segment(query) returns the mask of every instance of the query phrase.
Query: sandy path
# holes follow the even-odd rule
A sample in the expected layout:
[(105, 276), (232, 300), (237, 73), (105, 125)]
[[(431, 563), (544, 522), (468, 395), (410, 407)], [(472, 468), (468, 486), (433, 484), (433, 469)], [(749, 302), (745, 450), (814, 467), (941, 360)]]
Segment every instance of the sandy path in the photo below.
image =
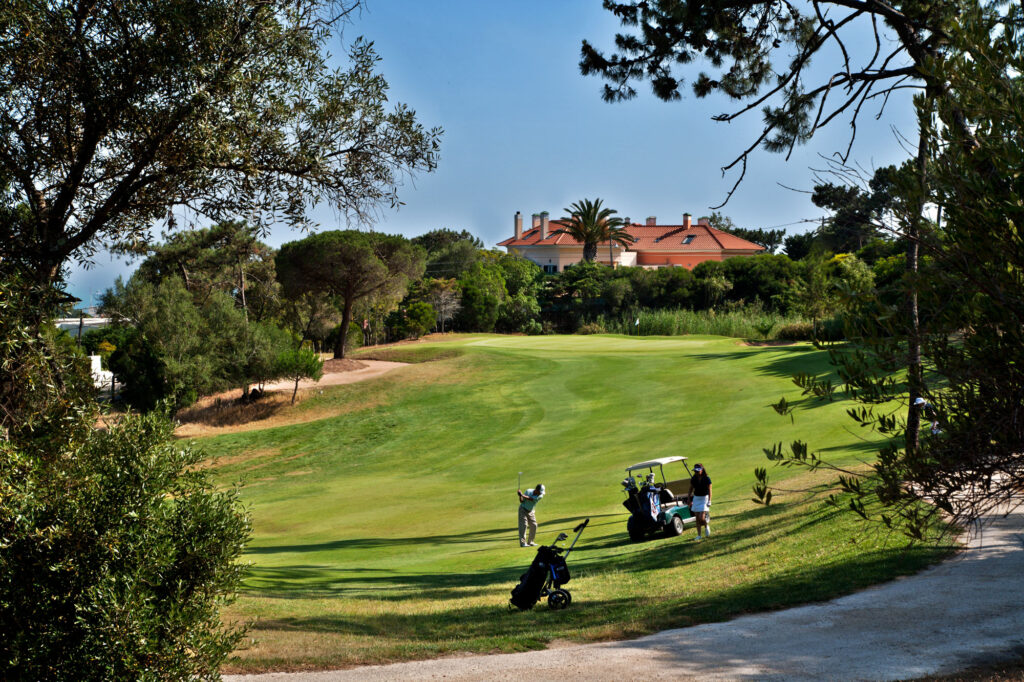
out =
[(323, 682), (393, 680), (632, 680), (636, 679), (895, 680), (951, 672), (1024, 652), (1024, 509), (989, 522), (959, 555), (929, 570), (828, 602), (740, 618), (726, 622), (666, 631), (632, 641), (563, 647), (534, 652), (451, 658), (314, 673), (225, 676), (230, 682)]
[[(365, 367), (353, 370), (333, 373), (325, 373), (319, 381), (303, 380), (299, 381), (299, 389), (313, 388), (318, 387), (353, 383), (377, 377), (399, 367), (405, 366), (409, 363), (371, 360), (359, 360)], [(265, 391), (293, 390), (295, 382), (286, 380), (265, 384)]]

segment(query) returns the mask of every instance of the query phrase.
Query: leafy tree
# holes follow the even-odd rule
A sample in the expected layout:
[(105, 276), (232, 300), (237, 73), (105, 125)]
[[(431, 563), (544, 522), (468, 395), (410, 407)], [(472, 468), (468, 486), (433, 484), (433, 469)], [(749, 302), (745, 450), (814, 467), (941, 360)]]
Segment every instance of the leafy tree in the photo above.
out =
[(451, 245), (465, 241), (477, 249), (483, 249), (484, 245), (483, 241), (464, 229), (457, 232), (449, 228), (442, 228), (429, 231), (421, 235), (411, 238), (411, 242), (424, 248), (429, 256), (433, 255), (444, 250)]
[[(897, 171), (895, 167), (889, 166), (877, 170), (869, 182), (869, 187), (865, 189), (849, 184), (839, 185), (831, 183), (816, 184), (812, 197), (813, 204), (831, 210), (833, 214), (818, 231), (818, 238), (826, 249), (836, 252), (851, 252), (861, 249), (869, 242), (880, 237), (879, 225), (884, 224), (884, 214), (890, 209)], [(905, 167), (903, 173), (912, 172), (913, 168)]]
[(591, 320), (602, 312), (603, 302), (599, 300), (606, 278), (606, 274), (612, 272), (612, 268), (590, 261), (582, 261), (548, 279), (545, 293), (545, 307), (549, 315), (558, 321), (558, 325), (565, 331), (574, 332), (583, 322)]
[[(943, 224), (898, 223), (900, 239), (916, 239), (927, 259), (917, 273), (892, 280), (893, 286), (920, 290), (923, 304), (919, 352), (930, 371), (917, 386), (892, 375), (917, 348), (892, 322), (899, 305), (881, 295), (861, 303), (860, 314), (849, 318), (848, 325), (858, 344), (829, 350), (850, 392), (861, 405), (850, 411), (858, 423), (887, 437), (869, 476), (842, 470), (838, 488), (849, 496), (844, 502), (861, 516), (872, 516), (866, 503), (872, 498), (881, 502), (881, 513), (873, 517), (918, 539), (933, 525), (970, 523), (1006, 504), (1020, 505), (1024, 433), (1018, 417), (1024, 392), (1022, 363), (1024, 306), (1020, 276), (1024, 263), (1021, 239), (1024, 151), (1020, 146), (1024, 92), (1020, 85), (1024, 56), (1020, 35), (1024, 12), (1020, 6), (984, 5), (962, 9), (959, 30), (950, 34), (947, 56), (930, 64), (936, 77), (949, 83), (949, 96), (930, 102), (918, 101), (926, 143), (929, 200), (942, 209)], [(832, 466), (806, 442), (798, 441), (787, 451), (778, 446), (767, 453), (783, 465)], [(912, 406), (919, 395), (934, 407), (939, 431), (919, 436), (910, 423), (922, 419), (921, 410)], [(913, 213), (921, 184), (905, 182), (896, 189), (897, 209)], [(807, 380), (804, 391), (818, 392), (821, 382)], [(761, 497), (766, 492), (767, 472), (759, 472)], [(875, 273), (889, 258), (876, 262)]]
[(39, 286), (22, 278), (0, 278), (0, 372), (0, 442), (16, 441), (27, 454), (36, 457), (52, 456), (69, 442), (87, 438), (94, 391), (87, 361), (82, 357), (43, 333), (37, 328), (37, 311), (33, 308), (41, 299), (52, 302), (58, 295), (50, 289), (41, 291)]
[(320, 349), (333, 329), (340, 323), (340, 315), (336, 307), (325, 296), (309, 293), (304, 293), (293, 299), (284, 298), (282, 308), (283, 314), (282, 318), (285, 324), (298, 338), (299, 342), (311, 341)]
[(500, 304), (496, 326), (499, 331), (506, 332), (517, 332), (530, 333), (537, 325), (541, 310), (540, 306), (536, 297), (521, 293), (514, 295), (510, 295)]
[(530, 260), (514, 254), (503, 254), (498, 258), (497, 263), (503, 274), (507, 291), (510, 296), (522, 295), (535, 297), (544, 279), (542, 269), (537, 264)]
[(405, 312), (407, 334), (413, 338), (418, 338), (435, 326), (437, 319), (437, 315), (431, 304), (423, 301), (417, 301), (409, 305)]
[(461, 240), (445, 246), (430, 255), (427, 262), (426, 272), (435, 277), (458, 278), (474, 264), (482, 259), (482, 252), (475, 244), (469, 241)]
[[(124, 396), (130, 403), (143, 410), (153, 409), (160, 400), (169, 396), (175, 409), (193, 403), (201, 395), (211, 393), (223, 385), (218, 380), (218, 364), (217, 353), (211, 341), (222, 345), (231, 343), (238, 335), (234, 329), (229, 333), (222, 329), (220, 338), (212, 339), (206, 321), (181, 280), (172, 276), (155, 285), (134, 276), (126, 285), (118, 278), (113, 289), (105, 293), (102, 299), (102, 310), (117, 320), (117, 324), (135, 329), (137, 334), (128, 345), (115, 352), (111, 359), (112, 372), (124, 386)], [(233, 302), (220, 308), (233, 310)]]
[(413, 111), (401, 104), (387, 110), (387, 82), (375, 70), (378, 60), (371, 43), (360, 39), (350, 45), (348, 69), (331, 69), (326, 46), (358, 3), (348, 0), (247, 0), (201, 3), (161, 0), (144, 5), (106, 0), (89, 3), (5, 2), (0, 9), (0, 117), (0, 187), (6, 212), (17, 208), (17, 220), (0, 220), (0, 263), (14, 253), (36, 282), (50, 284), (59, 280), (62, 266), (72, 257), (86, 259), (102, 246), (125, 246), (147, 241), (153, 221), (164, 220), (173, 228), (175, 206), (215, 223), (244, 215), (261, 228), (279, 220), (308, 227), (307, 208), (326, 203), (349, 217), (366, 217), (382, 204), (396, 204), (401, 175), (435, 168), (440, 130), (422, 128)]
[(832, 279), (828, 261), (825, 255), (820, 252), (801, 261), (804, 270), (803, 276), (797, 285), (795, 293), (797, 301), (803, 314), (811, 318), (815, 336), (817, 335), (821, 321), (833, 311), (838, 304), (839, 292), (836, 288)]
[(784, 243), (784, 254), (794, 261), (799, 261), (805, 258), (813, 252), (817, 237), (816, 231), (811, 231), (804, 233), (791, 235), (785, 238)]
[(236, 376), (233, 382), (236, 386), (241, 384), (243, 388), (243, 398), (248, 398), (250, 385), (257, 385), (261, 397), (265, 384), (282, 377), (276, 359), (294, 345), (294, 340), (289, 333), (271, 322), (256, 322), (246, 325), (246, 336), (237, 361), (229, 357), (228, 362), (237, 362)]
[(289, 335), (271, 323), (246, 322), (244, 313), (226, 293), (214, 291), (202, 306), (196, 306), (181, 280), (175, 276), (166, 278), (155, 285), (134, 275), (127, 285), (118, 280), (113, 289), (103, 295), (103, 310), (115, 318), (123, 343), (111, 354), (109, 366), (123, 386), (122, 396), (130, 404), (142, 410), (152, 410), (163, 398), (170, 398), (173, 408), (185, 407), (201, 396), (234, 387), (241, 388), (245, 397), (251, 384), (261, 384), (273, 378), (273, 358), (292, 343)]
[(569, 214), (561, 218), (562, 227), (551, 234), (565, 234), (583, 244), (583, 261), (592, 262), (596, 258), (598, 244), (603, 241), (610, 241), (626, 247), (635, 240), (623, 227), (624, 221), (616, 215), (617, 211), (607, 208), (602, 208), (603, 201), (599, 198), (593, 201), (586, 199), (572, 204), (563, 210)]
[(497, 321), (501, 304), (508, 297), (501, 269), (493, 264), (476, 263), (458, 281), (461, 292), (461, 304), (455, 323), (458, 328), (467, 331), (493, 332)]
[(204, 304), (212, 291), (220, 291), (232, 295), (248, 320), (257, 321), (269, 319), (279, 311), (279, 286), (276, 281), (273, 261), (274, 251), (257, 239), (256, 228), (240, 221), (226, 221), (208, 228), (171, 233), (162, 244), (148, 244), (137, 247), (136, 251), (147, 255), (137, 270), (138, 276), (155, 283), (168, 276), (179, 276), (199, 306)]
[[(335, 297), (341, 306), (341, 328), (347, 330), (351, 322), (354, 306), (358, 301), (374, 294), (394, 294), (401, 298), (411, 280), (415, 280), (423, 276), (425, 255), (422, 248), (411, 244), (405, 237), (349, 230), (324, 232), (282, 246), (275, 260), (279, 280), (287, 297), (294, 298), (306, 293)], [(346, 334), (339, 334), (335, 343), (334, 354), (336, 358), (344, 358)]]
[(743, 300), (748, 302), (761, 301), (767, 309), (783, 312), (788, 312), (791, 306), (794, 288), (799, 277), (799, 268), (791, 259), (784, 255), (761, 254), (748, 257), (727, 259), (721, 263), (721, 274), (733, 284), (728, 296), (734, 300)]
[(290, 404), (294, 404), (297, 393), (298, 385), (301, 380), (307, 378), (318, 382), (323, 374), (323, 362), (317, 353), (305, 348), (299, 348), (285, 350), (279, 354), (275, 360), (275, 371), (277, 375), (294, 381), (293, 393)]

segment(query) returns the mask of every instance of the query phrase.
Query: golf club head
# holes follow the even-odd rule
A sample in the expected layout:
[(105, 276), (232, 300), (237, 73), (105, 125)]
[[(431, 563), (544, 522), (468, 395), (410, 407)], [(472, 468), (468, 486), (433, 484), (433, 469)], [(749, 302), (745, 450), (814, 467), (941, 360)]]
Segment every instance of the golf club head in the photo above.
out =
[(564, 540), (568, 537), (566, 533), (562, 532), (556, 537), (556, 542), (559, 542)]
[(578, 533), (584, 529), (589, 523), (589, 517), (582, 522), (576, 526), (573, 530), (574, 533)]

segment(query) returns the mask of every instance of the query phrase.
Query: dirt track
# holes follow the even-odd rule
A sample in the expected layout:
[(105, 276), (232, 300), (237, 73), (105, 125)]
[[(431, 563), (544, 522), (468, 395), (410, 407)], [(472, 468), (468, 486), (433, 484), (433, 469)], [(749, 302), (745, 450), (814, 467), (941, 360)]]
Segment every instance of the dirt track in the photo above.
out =
[[(319, 381), (303, 380), (299, 382), (299, 389), (345, 384), (357, 382), (377, 377), (398, 367), (404, 366), (408, 363), (371, 360), (359, 360), (358, 364), (363, 366), (352, 370), (328, 373), (325, 372)], [(268, 391), (290, 390), (294, 389), (294, 381), (285, 380), (266, 384), (264, 388)]]
[(899, 680), (955, 671), (1024, 653), (1024, 509), (1013, 513), (993, 520), (972, 537), (969, 547), (950, 560), (929, 570), (828, 602), (740, 618), (726, 622), (667, 631), (632, 641), (563, 647), (534, 652), (453, 658), (313, 673), (224, 676), (230, 682), (324, 682), (392, 680), (649, 680), (653, 679), (860, 680)]

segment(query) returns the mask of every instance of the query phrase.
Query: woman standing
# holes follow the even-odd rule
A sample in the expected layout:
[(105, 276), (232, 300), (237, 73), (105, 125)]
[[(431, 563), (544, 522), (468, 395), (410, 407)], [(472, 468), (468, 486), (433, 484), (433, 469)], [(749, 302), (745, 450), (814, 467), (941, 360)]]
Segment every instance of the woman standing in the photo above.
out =
[(694, 474), (691, 480), (691, 501), (690, 510), (696, 516), (697, 536), (696, 541), (701, 541), (701, 528), (705, 529), (707, 538), (710, 536), (710, 531), (708, 514), (710, 506), (712, 489), (712, 482), (702, 464), (698, 463), (693, 468)]

